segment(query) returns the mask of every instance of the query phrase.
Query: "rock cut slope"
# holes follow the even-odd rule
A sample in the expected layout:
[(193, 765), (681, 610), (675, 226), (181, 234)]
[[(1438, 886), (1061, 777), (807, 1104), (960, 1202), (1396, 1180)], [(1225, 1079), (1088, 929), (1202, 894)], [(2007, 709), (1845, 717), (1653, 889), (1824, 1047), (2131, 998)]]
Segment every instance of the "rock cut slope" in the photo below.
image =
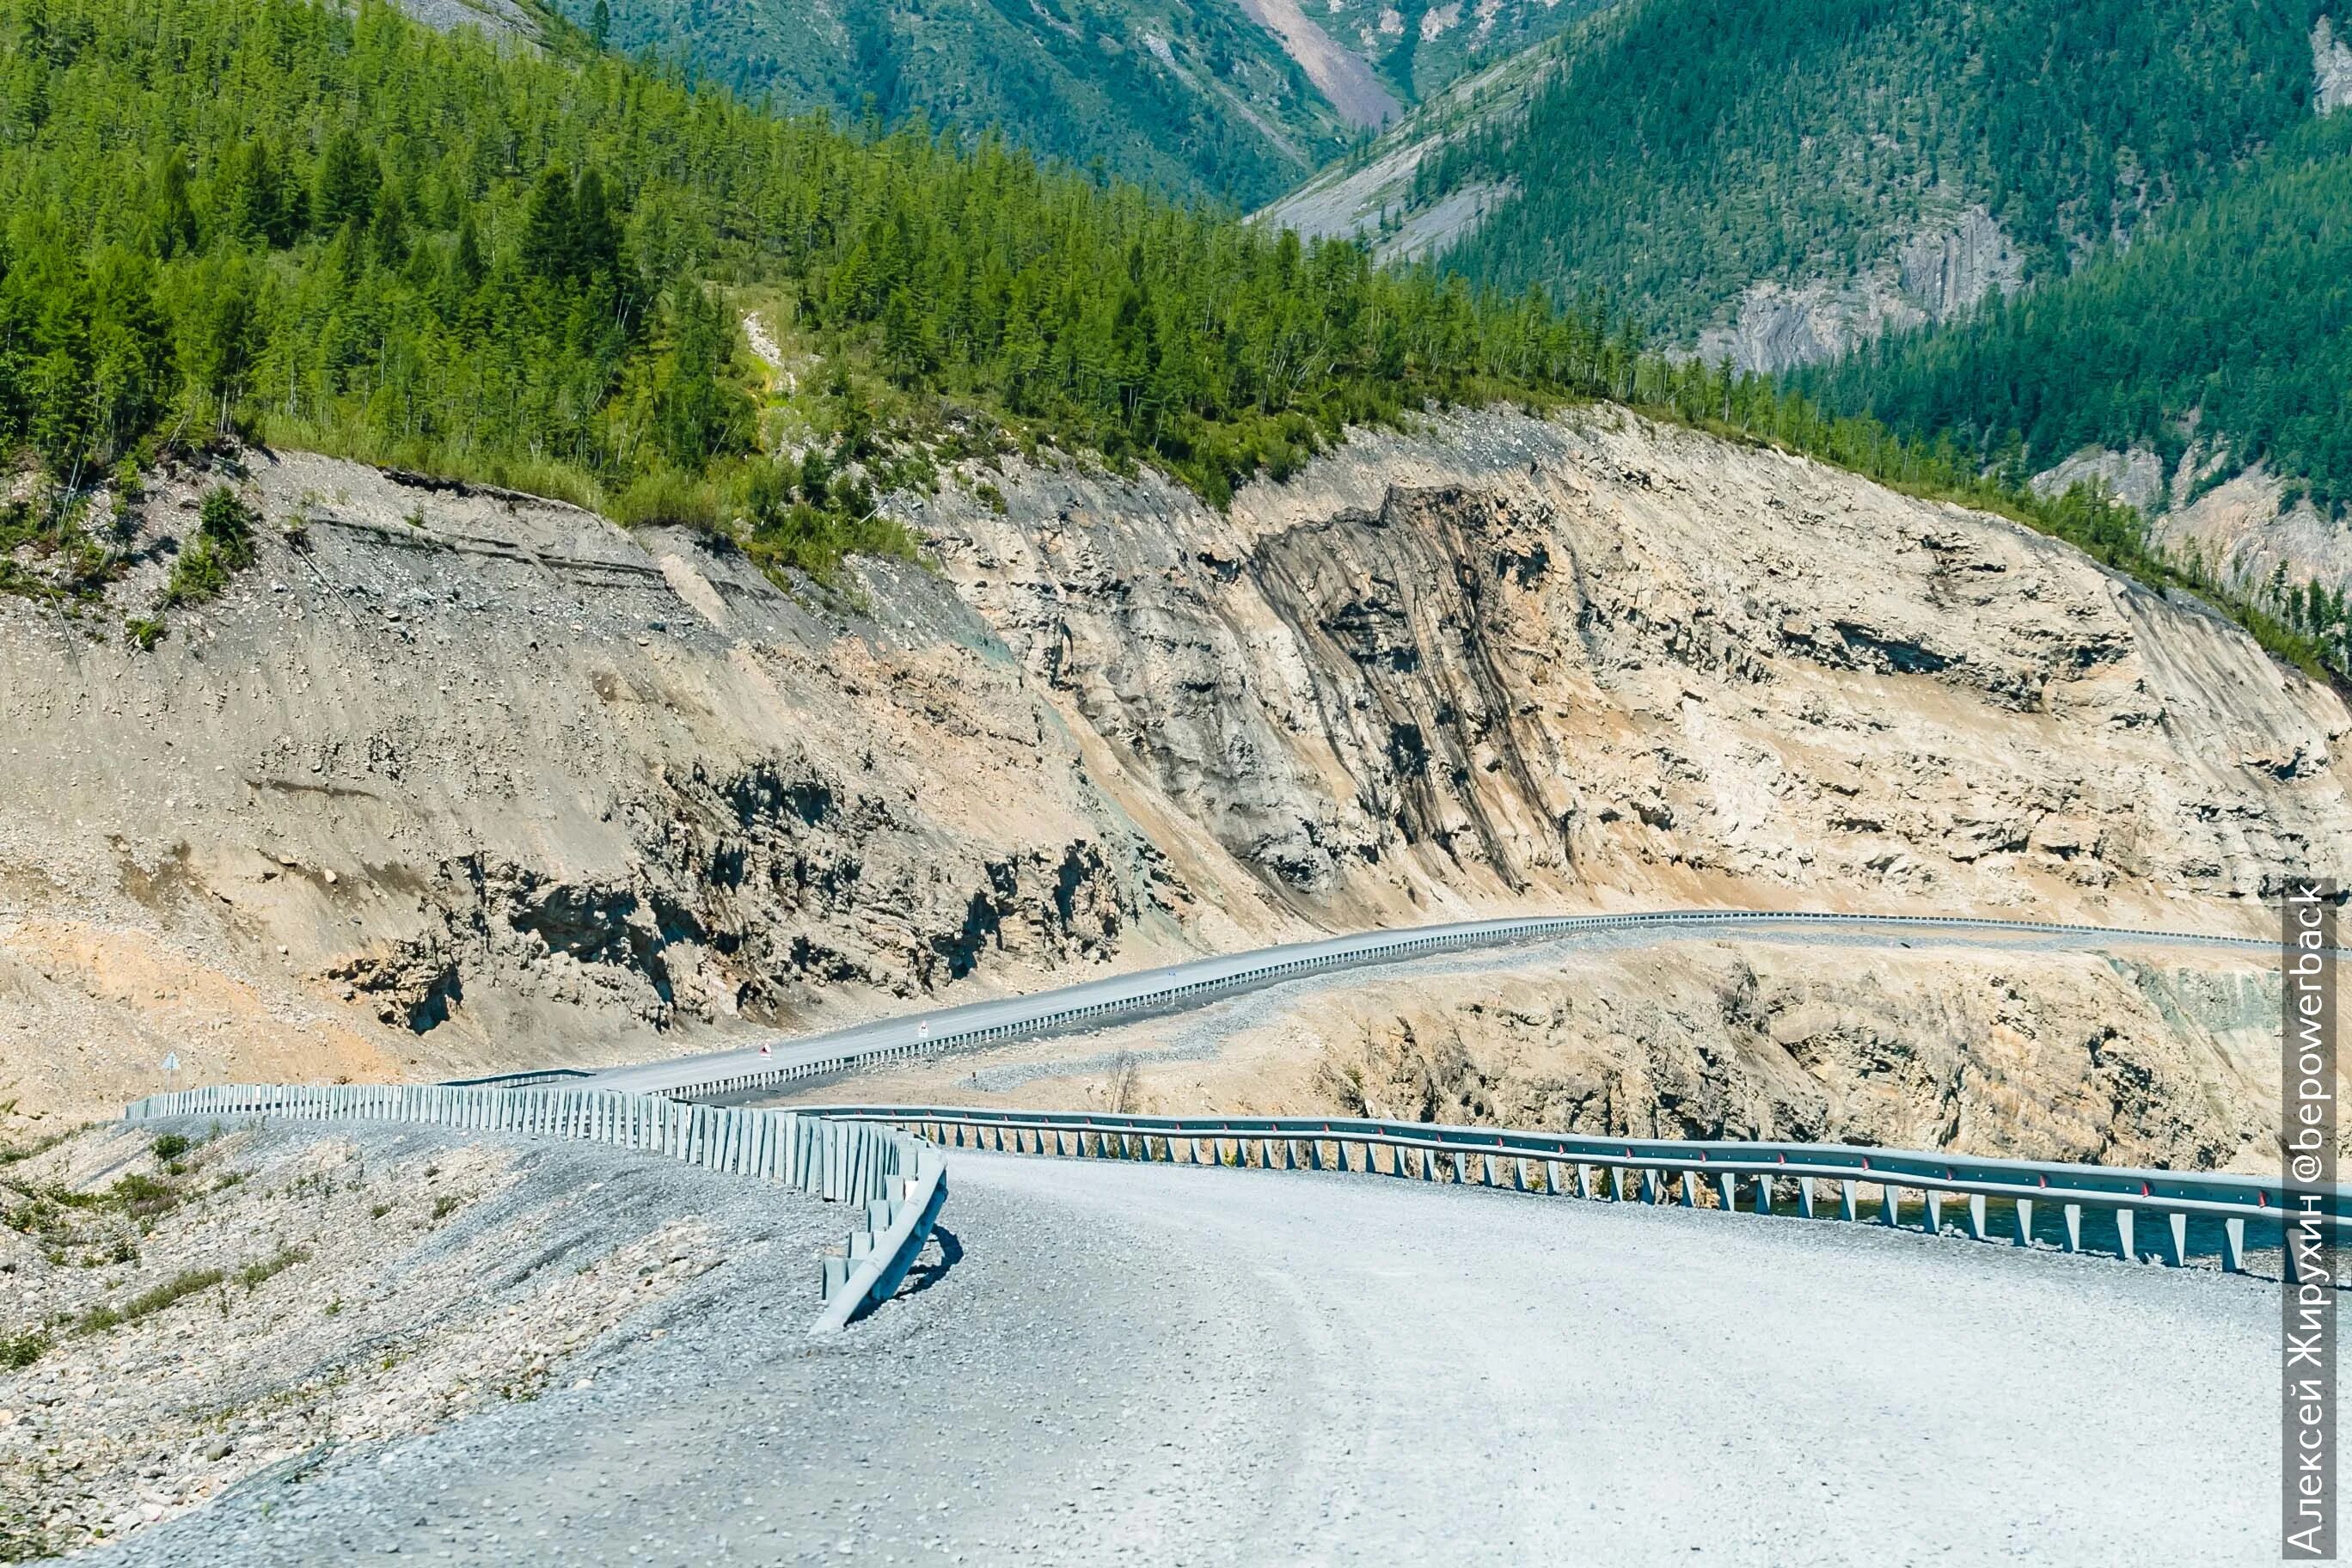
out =
[(1603, 413), (1553, 421), (1495, 413), (1435, 421), (1413, 435), (1362, 435), (1289, 484), (1255, 486), (1220, 517), (1166, 485), (1061, 475), (1026, 477), (1004, 517), (953, 498), (923, 516), (959, 592), (995, 626), (1067, 721), (1144, 802), (1171, 801), (1288, 903), (1319, 920), (1373, 924), (1437, 910), (1612, 897), (2066, 910), (2105, 923), (2177, 923), (2176, 900), (2252, 902), (2340, 839), (2347, 819), (2344, 703), (2265, 658), (2244, 636), (2193, 601), (2168, 602), (2005, 520), (1906, 498), (1823, 466)]
[[(956, 485), (913, 509), (939, 569), (861, 563), (851, 599), (792, 596), (708, 542), (509, 494), (432, 487), (301, 454), (256, 455), (238, 484), (268, 518), (259, 564), (143, 654), (52, 608), (0, 601), (0, 723), (11, 808), (0, 820), (0, 1097), (16, 1113), (96, 1110), (155, 1083), (167, 1049), (194, 1079), (394, 1076), (644, 1058), (741, 1037), (1308, 933), (1478, 911), (1706, 902), (2049, 912), (2110, 923), (2263, 928), (2259, 901), (2283, 874), (2352, 839), (2343, 706), (2195, 605), (2168, 603), (2004, 521), (1902, 498), (1841, 472), (1595, 410), (1547, 420), (1501, 411), (1434, 418), (1412, 434), (1360, 434), (1285, 485), (1255, 485), (1222, 515), (1160, 480), (1064, 466), (994, 475), (1003, 509)], [(179, 475), (136, 510), (134, 543), (149, 563), (115, 590), (114, 615), (144, 605), (208, 476)]]

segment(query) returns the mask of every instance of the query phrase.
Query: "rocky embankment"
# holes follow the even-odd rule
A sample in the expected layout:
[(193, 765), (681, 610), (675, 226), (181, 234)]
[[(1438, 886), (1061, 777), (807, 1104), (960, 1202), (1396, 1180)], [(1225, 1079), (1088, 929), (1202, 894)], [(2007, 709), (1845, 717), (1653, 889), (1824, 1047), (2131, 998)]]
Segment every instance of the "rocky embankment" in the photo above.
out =
[(2155, 947), (2108, 953), (2063, 944), (1806, 934), (1762, 940), (1683, 938), (1654, 946), (1611, 938), (1416, 964), (1364, 978), (1297, 982), (1187, 1015), (891, 1068), (792, 1096), (803, 1102), (968, 1103), (1161, 1114), (1332, 1115), (1549, 1129), (1598, 1135), (1824, 1141), (2044, 1159), (2276, 1173), (2278, 981), (2236, 955)]
[[(2004, 521), (1901, 498), (1839, 471), (1601, 412), (1543, 420), (1495, 412), (1356, 438), (1285, 485), (1255, 485), (1221, 515), (1164, 482), (1068, 468), (971, 475), (913, 509), (936, 565), (861, 564), (842, 599), (780, 592), (740, 559), (680, 532), (626, 533), (585, 512), (522, 497), (427, 487), (318, 458), (255, 455), (236, 482), (268, 518), (260, 563), (142, 654), (99, 617), (0, 603), (0, 707), (11, 807), (0, 822), (0, 1079), (16, 1113), (91, 1111), (157, 1080), (152, 1063), (174, 1048), (188, 1077), (373, 1076), (628, 1058), (1296, 935), (1489, 910), (1706, 902), (2050, 913), (2113, 923), (2263, 929), (2263, 894), (2352, 834), (2343, 707), (2195, 604), (2166, 602)], [(178, 475), (134, 513), (148, 575), (120, 584), (109, 614), (138, 613), (209, 476)]]
[(362, 1124), (334, 1129), (184, 1124), (87, 1131), (0, 1168), (0, 1560), (17, 1560), (122, 1538), (265, 1472), (291, 1480), (342, 1449), (432, 1432), (473, 1412), (591, 1384), (602, 1370), (730, 1289), (730, 1263), (804, 1279), (808, 1294), (772, 1305), (803, 1321), (815, 1311), (816, 1258), (839, 1237), (839, 1216), (800, 1194), (609, 1149)]

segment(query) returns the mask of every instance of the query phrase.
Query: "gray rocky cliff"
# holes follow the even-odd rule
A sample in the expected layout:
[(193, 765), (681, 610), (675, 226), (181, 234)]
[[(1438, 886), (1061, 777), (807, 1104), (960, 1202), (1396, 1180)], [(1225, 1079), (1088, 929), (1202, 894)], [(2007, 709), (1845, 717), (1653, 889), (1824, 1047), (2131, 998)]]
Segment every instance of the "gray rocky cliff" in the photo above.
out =
[[(2126, 923), (2260, 928), (2263, 894), (2352, 834), (2341, 702), (2276, 667), (2218, 616), (2155, 596), (2004, 521), (1899, 498), (1847, 474), (1601, 412), (1546, 420), (1493, 412), (1354, 438), (1286, 484), (1253, 486), (1222, 514), (1161, 480), (1064, 467), (993, 475), (1003, 510), (953, 484), (915, 511), (938, 567), (860, 563), (846, 599), (784, 594), (724, 549), (524, 498), (420, 487), (326, 458), (257, 457), (241, 485), (268, 518), (260, 564), (142, 654), (95, 616), (0, 600), (0, 710), (10, 802), (0, 841), (0, 1100), (91, 1110), (152, 1084), (165, 1050), (205, 1079), (407, 1073), (625, 1059), (1336, 929), (1512, 910), (1706, 902), (2050, 913)], [(143, 565), (107, 614), (147, 604), (205, 477), (165, 483), (137, 514)]]

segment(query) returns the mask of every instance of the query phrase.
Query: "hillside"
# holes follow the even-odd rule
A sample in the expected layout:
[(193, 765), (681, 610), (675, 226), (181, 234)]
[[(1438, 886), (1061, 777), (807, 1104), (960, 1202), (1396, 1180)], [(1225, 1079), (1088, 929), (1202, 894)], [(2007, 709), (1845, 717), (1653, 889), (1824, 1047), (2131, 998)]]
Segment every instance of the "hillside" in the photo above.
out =
[[(623, 519), (724, 525), (761, 559), (822, 570), (845, 548), (902, 548), (872, 524), (875, 489), (925, 482), (941, 459), (1048, 441), (1122, 458), (1148, 453), (1215, 496), (1262, 467), (1291, 465), (1352, 420), (1389, 417), (1426, 399), (1582, 389), (1609, 352), (1586, 322), (1466, 298), (1431, 279), (1379, 273), (1350, 246), (1304, 247), (1219, 214), (1046, 169), (995, 139), (967, 151), (911, 131), (872, 143), (814, 117), (781, 121), (734, 97), (606, 56), (576, 60), (425, 29), (383, 5), (0, 0), (5, 76), (0, 110), (0, 447), (37, 465), (0, 514), (8, 584), (31, 584), (20, 550), (49, 563), (38, 589), (85, 595), (112, 569), (103, 520), (160, 450), (242, 435), (604, 504)], [(774, 351), (811, 374), (759, 368), (730, 319), (747, 303), (769, 308)]]
[[(11, 805), (0, 817), (0, 1132), (148, 1088), (166, 1050), (200, 1079), (446, 1077), (530, 1063), (623, 1061), (1304, 935), (1510, 910), (1716, 904), (2039, 912), (2119, 924), (2258, 931), (2277, 875), (2352, 836), (2345, 707), (2202, 608), (2138, 588), (2004, 519), (1906, 497), (1813, 462), (1599, 411), (1449, 416), (1413, 434), (1364, 435), (1216, 510), (1159, 476), (1013, 459), (903, 510), (938, 569), (857, 557), (835, 608), (796, 599), (705, 534), (636, 529), (527, 497), (404, 482), (353, 463), (291, 453), (158, 475), (130, 514), (138, 570), (107, 589), (116, 615), (144, 603), (211, 485), (232, 483), (257, 515), (255, 565), (143, 653), (57, 605), (0, 595), (0, 770)], [(2247, 999), (2168, 971), (2127, 1010), (2105, 966), (2021, 957), (1907, 970), (1897, 997), (1845, 973), (1817, 976), (1805, 1017), (1853, 1016), (1859, 1041), (1978, 1015), (1989, 973), (2001, 981), (2004, 1079), (2070, 1106), (2077, 1078), (2132, 1092), (2123, 1127), (2074, 1109), (2032, 1125), (2038, 1147), (2229, 1152), (2263, 1069), (2237, 1046), (2210, 1092), (2208, 1037), (2243, 1043)], [(1578, 1015), (1559, 1048), (1715, 1064), (1684, 1107), (1745, 1104), (1717, 1077), (1754, 1049), (1735, 964), (1685, 985), (1693, 1008)], [(1935, 1058), (1879, 1126), (1912, 1127), (1948, 1088), (1958, 1055)], [(1617, 1111), (1644, 1121), (1658, 1110), (1629, 1086)]]
[[(614, 0), (603, 33), (613, 49), (688, 62), (702, 74), (788, 111), (827, 110), (849, 125), (870, 114), (893, 126), (917, 114), (972, 137), (992, 129), (1041, 156), (1106, 171), (1165, 190), (1251, 205), (1286, 187), (1344, 146), (1361, 124), (1378, 125), (1388, 106), (1379, 101), (1334, 101), (1285, 51), (1282, 40), (1234, 0), (1055, 0), (1034, 6), (971, 0), (908, 5), (890, 0), (756, 0), (742, 5), (715, 6), (668, 0)], [(594, 6), (570, 0), (562, 9), (584, 30), (595, 29)]]
[(1726, 0), (1636, 0), (1577, 26), (1520, 69), (1540, 83), (1497, 91), (1441, 135), (1409, 125), (1391, 146), (1427, 142), (1395, 215), (1405, 221), (1475, 193), (1506, 192), (1444, 251), (1445, 264), (1507, 292), (1538, 283), (1565, 297), (1603, 292), (1666, 342), (1767, 371), (1830, 357), (1885, 330), (1949, 319), (1994, 289), (2014, 291), (2064, 274), (2086, 253), (2129, 236), (2170, 203), (2212, 191), (2284, 130), (2310, 117), (2315, 96), (2315, 26), (2327, 1), (2096, 0), (1982, 6), (1958, 0), (1897, 0), (1861, 8), (1835, 0), (1763, 6)]
[(2067, 277), (2023, 297), (1998, 301), (1943, 331), (1899, 338), (1808, 376), (1803, 384), (1835, 407), (1867, 410), (1906, 432), (1948, 432), (1987, 462), (2026, 472), (2097, 476), (2157, 517), (2158, 536), (2211, 558), (2226, 574), (2262, 587), (2281, 571), (2295, 587), (2316, 579), (2326, 602), (2282, 605), (2302, 618), (2341, 623), (2341, 594), (2352, 584), (2352, 539), (2340, 521), (2352, 501), (2352, 113), (2338, 112), (2290, 133), (2244, 177), (2151, 220), (2129, 248), (2102, 252)]
[[(1939, 901), (2237, 924), (2282, 866), (2346, 831), (2339, 700), (2272, 661), (2147, 554), (2134, 517), (2077, 491), (2046, 500), (1986, 479), (1958, 455), (1696, 364), (1647, 357), (1611, 325), (1152, 197), (1049, 171), (995, 142), (967, 151), (908, 133), (870, 142), (615, 58), (502, 48), (372, 5), (0, 0), (8, 75), (0, 105), (0, 436), (12, 458), (0, 543), (0, 721), (13, 736), (0, 864), (11, 1012), (46, 1047), (11, 1053), (5, 1102), (44, 1111), (111, 1097), (172, 1049), (214, 1076), (423, 1074), (563, 1056), (600, 1060), (1293, 933), (1473, 910), (1691, 901)], [(1602, 397), (1721, 432), (1654, 425)]]
[(674, 60), (790, 111), (828, 110), (846, 124), (872, 116), (891, 126), (917, 115), (970, 138), (992, 130), (1038, 155), (1081, 168), (1097, 167), (1169, 194), (1205, 196), (1248, 208), (1279, 196), (1364, 135), (1465, 74), (1551, 36), (1605, 0), (1489, 0), (1479, 5), (1370, 0), (1046, 0), (1029, 5), (990, 0), (755, 0), (723, 7), (679, 0), (563, 0), (560, 10), (584, 33), (617, 49)]

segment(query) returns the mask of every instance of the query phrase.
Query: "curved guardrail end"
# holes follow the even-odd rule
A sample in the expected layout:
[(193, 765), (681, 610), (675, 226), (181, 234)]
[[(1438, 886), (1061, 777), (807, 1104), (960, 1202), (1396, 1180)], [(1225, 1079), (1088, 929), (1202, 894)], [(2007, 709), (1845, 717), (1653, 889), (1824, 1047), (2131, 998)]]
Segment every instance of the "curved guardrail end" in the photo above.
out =
[(816, 1337), (838, 1333), (863, 1312), (894, 1295), (929, 1238), (947, 1195), (945, 1160), (936, 1148), (919, 1143), (918, 1168), (903, 1198), (890, 1203), (888, 1222), (874, 1230), (867, 1250), (847, 1258), (827, 1258), (824, 1267), (825, 1306), (809, 1330)]

